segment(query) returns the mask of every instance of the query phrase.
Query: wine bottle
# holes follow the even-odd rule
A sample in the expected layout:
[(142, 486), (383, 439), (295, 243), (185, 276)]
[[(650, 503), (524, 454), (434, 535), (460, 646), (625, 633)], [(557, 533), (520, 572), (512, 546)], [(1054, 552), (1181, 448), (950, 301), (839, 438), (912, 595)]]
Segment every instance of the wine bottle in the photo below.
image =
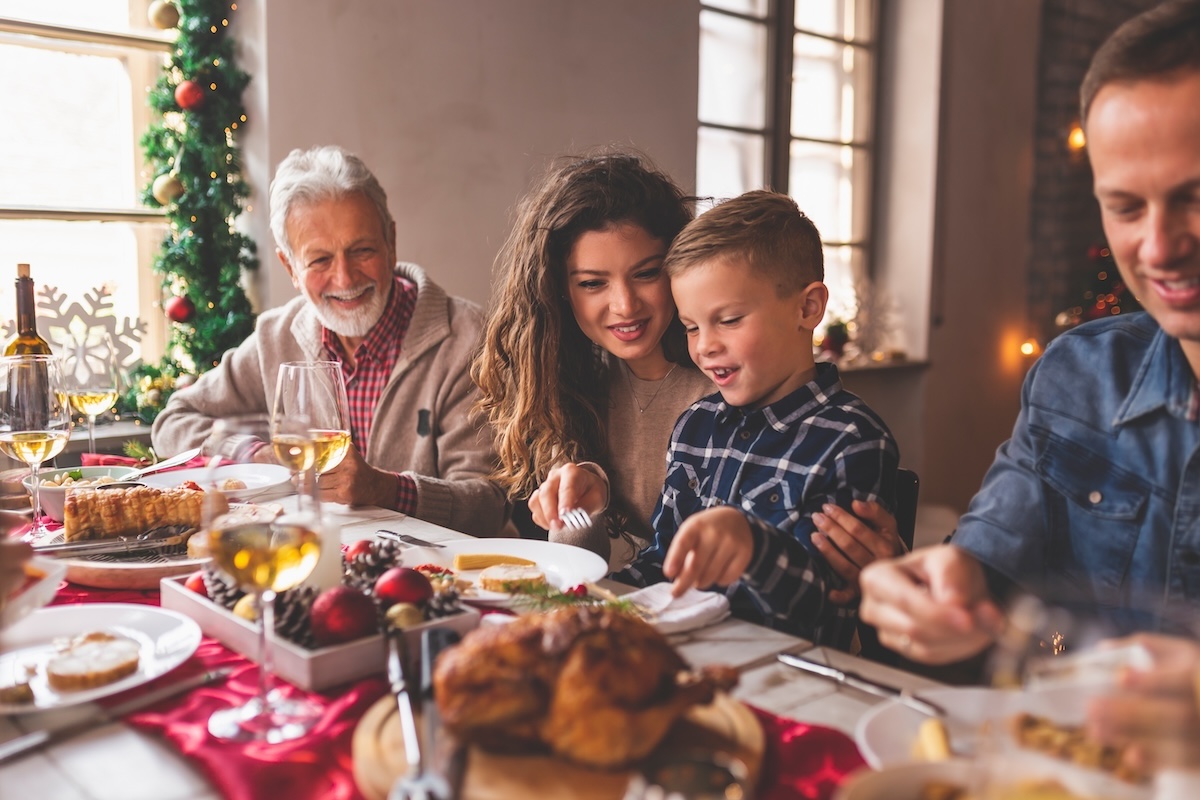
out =
[(47, 341), (39, 335), (36, 326), (36, 315), (34, 299), (34, 283), (31, 277), (29, 264), (17, 264), (18, 275), (15, 283), (17, 304), (16, 332), (6, 345), (3, 355), (51, 355), (51, 350)]

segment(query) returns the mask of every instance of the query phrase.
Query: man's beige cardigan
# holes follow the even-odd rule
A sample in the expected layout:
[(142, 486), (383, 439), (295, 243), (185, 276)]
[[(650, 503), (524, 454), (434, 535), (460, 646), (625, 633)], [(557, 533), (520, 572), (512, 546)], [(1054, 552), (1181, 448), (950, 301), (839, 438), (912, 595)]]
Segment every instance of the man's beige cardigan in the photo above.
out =
[[(469, 374), (470, 361), (484, 327), (479, 307), (463, 299), (447, 295), (418, 265), (401, 262), (395, 271), (418, 285), (418, 297), (401, 353), (379, 400), (364, 459), (375, 468), (412, 475), (417, 486), (417, 518), (482, 537), (496, 535), (505, 522), (505, 499), (502, 491), (486, 479), (496, 462), (488, 427), (474, 422), (469, 412), (478, 394)], [(301, 296), (259, 315), (255, 331), (240, 346), (225, 353), (219, 366), (206, 373), (192, 386), (174, 393), (152, 427), (154, 449), (165, 456), (206, 443), (214, 419), (247, 413), (270, 413), (279, 365), (284, 362), (329, 359), (322, 345), (322, 326), (310, 304)]]

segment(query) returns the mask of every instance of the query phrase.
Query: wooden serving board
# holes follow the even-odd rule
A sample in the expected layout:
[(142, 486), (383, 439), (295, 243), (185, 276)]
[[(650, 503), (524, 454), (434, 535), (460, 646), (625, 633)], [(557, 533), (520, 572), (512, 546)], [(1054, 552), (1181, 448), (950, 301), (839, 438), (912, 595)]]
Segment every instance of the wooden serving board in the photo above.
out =
[[(621, 800), (634, 770), (608, 772), (571, 764), (548, 754), (524, 755), (501, 755), (470, 748), (462, 789), (462, 800), (518, 800), (540, 797), (574, 800)], [(765, 737), (755, 715), (742, 703), (721, 692), (710, 706), (695, 707), (670, 730), (654, 755), (691, 751), (720, 752), (739, 758), (747, 768), (750, 786), (756, 785), (761, 771)], [(352, 739), (353, 772), (360, 791), (370, 800), (384, 800), (393, 782), (405, 769), (402, 736), (394, 697), (389, 694), (373, 705), (361, 719)]]

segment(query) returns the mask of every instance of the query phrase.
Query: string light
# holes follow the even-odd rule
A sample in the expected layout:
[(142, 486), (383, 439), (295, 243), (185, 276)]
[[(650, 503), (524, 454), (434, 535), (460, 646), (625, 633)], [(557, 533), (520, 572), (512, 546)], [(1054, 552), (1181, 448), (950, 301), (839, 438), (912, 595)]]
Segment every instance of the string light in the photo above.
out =
[(1025, 340), (1020, 346), (1020, 351), (1022, 355), (1028, 358), (1034, 357), (1040, 354), (1041, 349), (1040, 344), (1037, 339), (1032, 337)]
[(1080, 124), (1076, 121), (1072, 126), (1067, 137), (1067, 145), (1070, 150), (1077, 153), (1083, 150), (1086, 146), (1086, 136)]

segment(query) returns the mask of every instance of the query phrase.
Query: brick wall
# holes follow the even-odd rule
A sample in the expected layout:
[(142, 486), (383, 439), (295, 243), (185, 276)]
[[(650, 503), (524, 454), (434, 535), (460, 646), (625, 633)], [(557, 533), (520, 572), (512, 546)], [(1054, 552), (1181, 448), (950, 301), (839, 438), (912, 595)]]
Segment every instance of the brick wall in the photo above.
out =
[(1121, 22), (1157, 4), (1159, 0), (1043, 0), (1038, 76), (1038, 103), (1034, 136), (1034, 179), (1030, 232), (1031, 241), (1028, 295), (1030, 323), (1042, 332), (1043, 342), (1056, 333), (1054, 318), (1060, 310), (1079, 304), (1095, 265), (1087, 256), (1088, 247), (1104, 241), (1098, 210), (1092, 194), (1092, 174), (1084, 153), (1073, 154), (1065, 144), (1072, 125), (1078, 121), (1079, 105), (1078, 90), (1091, 58), (1098, 46)]

